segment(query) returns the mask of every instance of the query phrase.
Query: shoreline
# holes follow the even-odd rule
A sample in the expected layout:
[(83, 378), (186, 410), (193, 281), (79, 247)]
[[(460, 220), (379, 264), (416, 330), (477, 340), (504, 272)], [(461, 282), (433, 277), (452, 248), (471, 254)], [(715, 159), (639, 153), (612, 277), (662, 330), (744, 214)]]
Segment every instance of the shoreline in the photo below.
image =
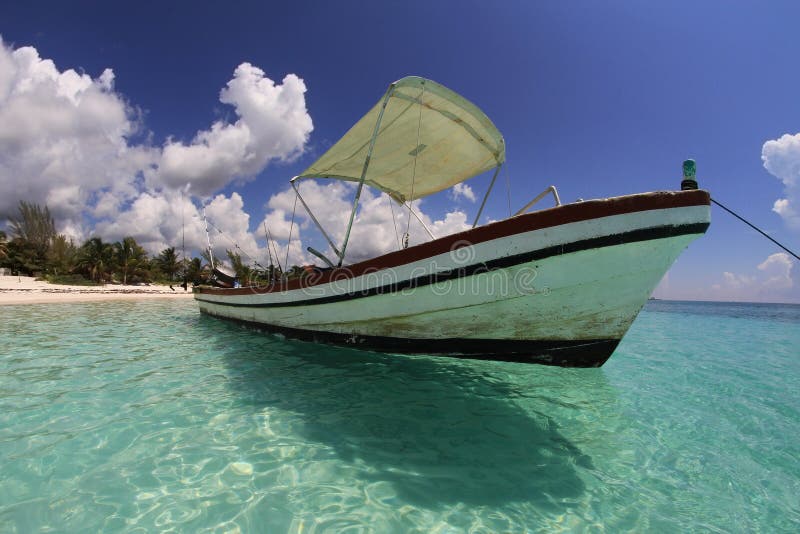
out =
[(121, 285), (86, 286), (60, 285), (36, 280), (32, 277), (0, 276), (0, 306), (7, 305), (40, 304), (107, 301), (116, 300), (184, 299), (193, 297), (193, 293), (178, 286), (173, 290), (168, 286), (154, 285), (143, 286)]

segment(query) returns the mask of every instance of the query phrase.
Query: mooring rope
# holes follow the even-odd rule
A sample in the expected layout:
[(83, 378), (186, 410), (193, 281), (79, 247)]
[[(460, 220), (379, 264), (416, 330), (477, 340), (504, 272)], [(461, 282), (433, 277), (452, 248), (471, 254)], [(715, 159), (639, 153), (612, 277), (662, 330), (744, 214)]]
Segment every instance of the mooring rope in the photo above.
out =
[(710, 198), (712, 202), (743, 222), (758, 232), (798, 260), (800, 260), (800, 256), (794, 252), (790, 250), (785, 246), (780, 243), (759, 228), (754, 225), (741, 216), (731, 210), (713, 198)]

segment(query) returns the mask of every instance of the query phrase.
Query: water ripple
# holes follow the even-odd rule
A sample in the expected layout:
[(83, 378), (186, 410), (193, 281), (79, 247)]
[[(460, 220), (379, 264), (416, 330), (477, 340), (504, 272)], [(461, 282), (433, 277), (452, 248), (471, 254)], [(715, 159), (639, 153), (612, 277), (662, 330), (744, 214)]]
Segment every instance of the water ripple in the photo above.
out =
[(658, 302), (647, 308), (608, 365), (598, 371), (367, 353), (282, 340), (199, 315), (192, 302), (147, 302), (1, 307), (0, 390), (0, 531), (58, 531), (393, 532), (641, 531), (732, 530), (796, 531), (800, 523), (800, 445), (800, 398), (797, 387), (800, 309)]

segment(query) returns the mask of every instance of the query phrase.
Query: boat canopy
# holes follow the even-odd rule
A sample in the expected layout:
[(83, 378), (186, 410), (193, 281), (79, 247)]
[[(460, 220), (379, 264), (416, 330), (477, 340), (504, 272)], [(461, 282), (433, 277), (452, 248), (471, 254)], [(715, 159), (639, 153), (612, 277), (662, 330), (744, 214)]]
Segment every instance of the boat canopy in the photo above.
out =
[(451, 90), (433, 81), (410, 75), (390, 85), (383, 98), (335, 144), (297, 178), (328, 178), (365, 183), (388, 194), (398, 202), (410, 201), (433, 194), (501, 165), (505, 159), (505, 149), (503, 137), (490, 120), (478, 107)]

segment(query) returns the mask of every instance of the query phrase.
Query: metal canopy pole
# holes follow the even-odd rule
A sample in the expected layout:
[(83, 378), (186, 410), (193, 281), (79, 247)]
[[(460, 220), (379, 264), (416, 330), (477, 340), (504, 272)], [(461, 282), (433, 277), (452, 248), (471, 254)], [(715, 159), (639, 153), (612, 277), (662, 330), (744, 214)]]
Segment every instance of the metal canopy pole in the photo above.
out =
[(212, 272), (214, 268), (215, 268), (209, 231), (208, 226), (208, 222), (206, 216), (205, 207), (204, 205), (202, 211), (205, 228), (207, 239), (208, 250), (209, 254), (209, 259), (211, 264)]
[(272, 256), (269, 244), (269, 235), (266, 224), (266, 221), (262, 221), (263, 223), (265, 234), (265, 238), (267, 241), (267, 245), (269, 260), (271, 266), (275, 264), (273, 264)]
[(355, 197), (351, 214), (343, 242), (338, 264), (339, 268), (342, 265), (352, 226), (363, 187), (366, 175), (375, 143), (386, 107), (391, 96), (397, 84), (393, 83), (388, 90), (379, 113), (365, 160)]
[(488, 189), (484, 197), (481, 205), (472, 226), (473, 229), (477, 225), (479, 218), (484, 208), (489, 195), (491, 193), (492, 189), (500, 170), (502, 166), (501, 162), (496, 168), (495, 172), (491, 181)]
[(330, 245), (337, 256), (341, 259), (342, 255), (337, 248), (322, 226), (316, 218), (313, 213), (300, 194), (298, 188), (295, 184), (295, 180), (299, 178), (296, 177), (289, 181), (297, 195), (297, 196), (309, 215), (327, 240)]
[(547, 194), (552, 193), (554, 197), (554, 199), (556, 206), (560, 206), (561, 204), (560, 198), (554, 185), (551, 185), (543, 191), (536, 197), (528, 203), (512, 216), (517, 216), (524, 213), (532, 206), (547, 195)]
[(417, 213), (413, 210), (410, 202), (404, 204), (408, 209), (410, 213), (414, 215), (414, 216), (420, 223), (426, 231), (431, 238), (432, 239), (436, 239), (431, 231)]

